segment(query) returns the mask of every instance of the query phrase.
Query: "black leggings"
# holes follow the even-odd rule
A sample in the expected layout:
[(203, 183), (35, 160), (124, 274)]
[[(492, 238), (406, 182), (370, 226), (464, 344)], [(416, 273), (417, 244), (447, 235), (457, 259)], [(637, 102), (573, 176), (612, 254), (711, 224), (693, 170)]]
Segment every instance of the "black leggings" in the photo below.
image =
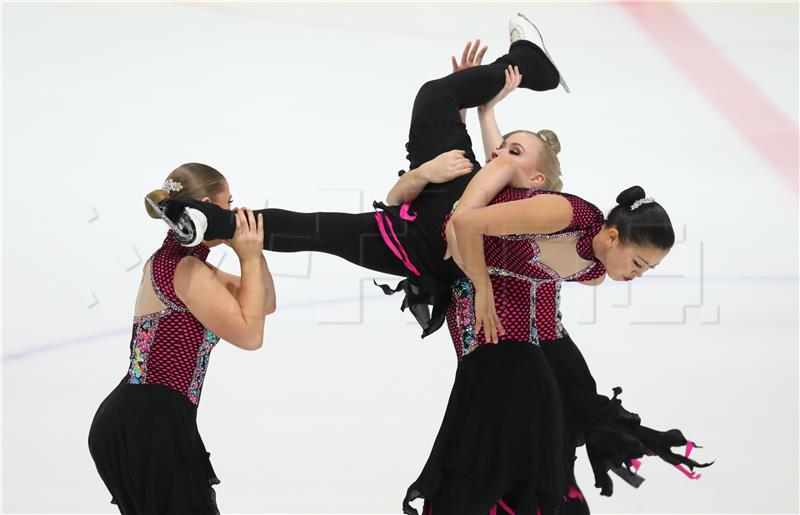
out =
[[(509, 64), (518, 66), (523, 76), (521, 87), (536, 90), (554, 89), (559, 83), (558, 73), (541, 49), (527, 40), (513, 43), (508, 54), (491, 64), (469, 68), (426, 83), (420, 88), (413, 106), (409, 139), (406, 147), (411, 168), (415, 168), (444, 152), (456, 149), (464, 150), (474, 167), (474, 172), (444, 184), (429, 184), (412, 204), (412, 209), (418, 214), (416, 222), (407, 225), (398, 237), (406, 248), (425, 241), (427, 250), (415, 253), (423, 262), (415, 264), (420, 271), (437, 273), (446, 247), (441, 236), (442, 222), (480, 165), (476, 160), (469, 135), (459, 116), (459, 109), (482, 105), (495, 96), (505, 85), (505, 69)], [(357, 265), (382, 273), (404, 276), (409, 273), (383, 242), (373, 213), (350, 214), (321, 212), (315, 213), (300, 213), (278, 209), (264, 209), (255, 212), (263, 214), (265, 230), (264, 249), (279, 252), (314, 251), (337, 255)], [(230, 226), (227, 232), (232, 236), (234, 227)], [(411, 230), (420, 234), (408, 234)]]
[(406, 269), (384, 243), (378, 230), (374, 212), (355, 214), (331, 212), (301, 213), (278, 209), (263, 209), (255, 212), (264, 214), (264, 249), (279, 252), (292, 252), (309, 251), (333, 254), (362, 267), (382, 273), (401, 276), (406, 275)]

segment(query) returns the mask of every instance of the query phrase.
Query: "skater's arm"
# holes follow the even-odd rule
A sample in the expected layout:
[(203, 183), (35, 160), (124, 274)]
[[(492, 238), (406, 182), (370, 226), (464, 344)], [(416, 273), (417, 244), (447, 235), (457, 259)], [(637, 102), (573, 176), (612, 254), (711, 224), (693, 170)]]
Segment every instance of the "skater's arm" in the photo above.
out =
[(509, 65), (505, 72), (506, 80), (504, 87), (493, 99), (478, 108), (478, 115), (485, 155), (486, 163), (490, 160), (493, 151), (499, 148), (503, 141), (503, 137), (498, 125), (495, 117), (494, 106), (508, 95), (512, 91), (518, 87), (521, 82), (522, 76), (519, 72), (518, 67), (513, 67)]
[[(238, 298), (241, 282), (241, 278), (236, 275), (227, 273), (207, 263), (206, 266), (210, 268), (216, 279), (220, 281), (223, 285), (234, 297)], [(266, 296), (265, 310), (264, 315), (268, 315), (274, 313), (276, 308), (276, 298), (274, 284), (272, 277), (265, 259), (261, 262), (265, 268), (264, 275), (264, 288)]]
[(206, 327), (223, 339), (238, 347), (248, 350), (259, 349), (263, 343), (264, 317), (267, 301), (264, 285), (266, 280), (262, 254), (263, 234), (263, 216), (256, 219), (250, 211), (239, 210), (236, 214), (237, 226), (232, 245), (240, 259), (241, 279), (237, 297), (232, 295), (226, 285), (215, 276), (213, 271), (200, 260), (192, 256), (181, 259), (176, 269), (174, 280), (175, 292), (196, 318)]
[(495, 117), (494, 108), (478, 107), (478, 115), (485, 156), (485, 162), (491, 161), (491, 156), (493, 151), (499, 148), (502, 143), (503, 138)]
[(414, 200), (429, 182), (424, 175), (423, 164), (419, 168), (410, 170), (402, 174), (395, 184), (387, 194), (386, 199), (386, 204), (392, 206), (400, 205)]
[(262, 271), (264, 275), (264, 281), (263, 285), (265, 296), (265, 316), (274, 313), (276, 309), (276, 291), (272, 275), (267, 263), (266, 259), (262, 259)]
[[(459, 249), (466, 263), (470, 258), (483, 258), (483, 236), (500, 236), (516, 234), (551, 234), (564, 229), (571, 223), (573, 214), (570, 202), (564, 196), (552, 194), (542, 194), (528, 199), (506, 202), (478, 208), (456, 210), (451, 220), (459, 242)], [(480, 250), (474, 257), (472, 250)]]
[(505, 188), (509, 185), (514, 177), (518, 172), (517, 166), (509, 156), (500, 156), (485, 165), (470, 181), (458, 202), (455, 213), (486, 206)]
[(487, 206), (499, 193), (511, 183), (513, 178), (519, 171), (513, 160), (507, 156), (498, 156), (481, 169), (470, 182), (459, 200), (453, 216), (446, 226), (445, 230), (447, 245), (447, 251), (444, 257), (445, 260), (452, 256), (455, 262), (462, 268), (461, 245), (458, 243), (459, 237), (454, 230), (453, 225), (454, 220), (458, 214)]
[(451, 220), (459, 256), (460, 266), (477, 287), (487, 284), (489, 280), (484, 253), (483, 235), (498, 236), (514, 234), (550, 234), (566, 228), (572, 220), (572, 209), (568, 199), (558, 195), (539, 195), (529, 199), (497, 204), (480, 208), (456, 210)]
[(414, 200), (429, 183), (444, 183), (471, 172), (473, 168), (472, 162), (465, 158), (463, 150), (454, 150), (440, 154), (435, 158), (422, 164), (417, 168), (405, 173), (401, 176), (386, 196), (386, 205), (400, 205)]

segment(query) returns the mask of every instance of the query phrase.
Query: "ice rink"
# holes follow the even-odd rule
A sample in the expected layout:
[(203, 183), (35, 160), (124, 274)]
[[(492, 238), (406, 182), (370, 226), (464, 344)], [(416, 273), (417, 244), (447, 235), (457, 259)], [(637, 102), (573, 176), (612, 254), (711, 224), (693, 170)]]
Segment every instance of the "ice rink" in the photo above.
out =
[[(508, 17), (520, 10), (536, 21), (573, 93), (516, 91), (496, 108), (502, 130), (551, 128), (560, 136), (564, 189), (609, 210), (620, 190), (639, 183), (669, 211), (680, 241), (658, 269), (632, 284), (607, 282), (596, 289), (570, 283), (561, 290), (565, 324), (584, 354), (604, 394), (619, 384), (624, 404), (655, 429), (679, 428), (702, 446), (696, 457), (717, 462), (695, 482), (655, 458), (645, 458), (641, 474), (648, 480), (636, 491), (618, 479), (613, 498), (599, 497), (583, 448), (579, 451), (578, 480), (594, 513), (798, 513), (798, 3), (280, 4), (254, 3), (2, 3), (2, 513), (111, 513), (115, 511), (87, 450), (87, 435), (94, 411), (127, 370), (133, 305), (143, 263), (162, 242), (166, 226), (146, 216), (142, 199), (182, 162), (205, 162), (227, 175), (236, 206), (368, 212), (406, 165), (404, 148), (413, 98), (421, 83), (450, 73), (450, 60), (470, 38), (481, 37), (489, 46), (487, 62), (505, 53)], [(278, 311), (268, 319), (264, 347), (250, 354), (223, 342), (214, 350), (197, 421), (221, 483), (216, 489), (222, 513), (311, 514), (397, 514), (408, 485), (416, 478), (430, 451), (452, 386), (456, 358), (446, 329), (421, 342), (414, 319), (371, 283), (375, 275), (327, 255), (266, 254), (276, 280)], [(213, 249), (208, 262), (238, 274), (236, 254), (225, 245)], [(467, 120), (479, 160), (484, 160), (475, 113)]]

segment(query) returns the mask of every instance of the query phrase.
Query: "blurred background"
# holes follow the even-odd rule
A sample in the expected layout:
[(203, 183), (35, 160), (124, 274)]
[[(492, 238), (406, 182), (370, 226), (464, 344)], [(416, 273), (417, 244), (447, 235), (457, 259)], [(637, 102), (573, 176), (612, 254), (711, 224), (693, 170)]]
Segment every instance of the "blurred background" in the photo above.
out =
[[(594, 513), (797, 513), (798, 507), (798, 3), (634, 3), (509, 3), (505, 4), (4, 3), (2, 7), (2, 508), (5, 513), (114, 513), (88, 452), (86, 438), (95, 409), (126, 372), (134, 301), (143, 263), (162, 241), (167, 228), (146, 216), (142, 199), (182, 162), (207, 162), (227, 175), (236, 206), (368, 212), (406, 166), (404, 146), (413, 98), (421, 83), (447, 74), (468, 39), (479, 37), (488, 45), (487, 63), (508, 49), (507, 19), (519, 10), (535, 20), (573, 93), (516, 91), (496, 108), (502, 130), (550, 128), (560, 135), (565, 189), (610, 210), (619, 191), (638, 183), (669, 210), (680, 241), (658, 269), (632, 284), (607, 282), (598, 289), (566, 284), (561, 294), (565, 324), (585, 355), (603, 393), (621, 385), (624, 404), (656, 429), (678, 427), (702, 446), (696, 457), (717, 462), (696, 482), (656, 459), (645, 459), (641, 474), (648, 479), (637, 491), (618, 480), (613, 498), (599, 498), (583, 448), (579, 451), (578, 478)], [(419, 329), (395, 297), (384, 297), (371, 280), (387, 280), (326, 255), (267, 254), (277, 284), (278, 312), (269, 318), (264, 348), (251, 354), (224, 343), (215, 348), (197, 421), (222, 483), (216, 489), (224, 513), (400, 513), (401, 500), (427, 458), (452, 386), (456, 360), (446, 329), (420, 342)], [(238, 274), (237, 256), (226, 246), (213, 249), (208, 262)], [(480, 160), (482, 155), (476, 117), (470, 112), (468, 123)]]

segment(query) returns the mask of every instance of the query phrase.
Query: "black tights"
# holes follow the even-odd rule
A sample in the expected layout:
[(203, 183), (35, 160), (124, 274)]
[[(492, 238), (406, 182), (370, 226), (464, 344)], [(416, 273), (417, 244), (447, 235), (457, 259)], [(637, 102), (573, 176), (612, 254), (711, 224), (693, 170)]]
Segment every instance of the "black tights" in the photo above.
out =
[(278, 209), (263, 209), (255, 212), (264, 214), (264, 249), (279, 252), (293, 252), (306, 251), (321, 252), (336, 255), (352, 263), (377, 272), (401, 276), (406, 274), (405, 268), (384, 243), (378, 231), (374, 212), (357, 214), (351, 214), (331, 212), (301, 213)]
[[(505, 82), (505, 69), (509, 64), (518, 66), (523, 76), (521, 87), (536, 90), (554, 89), (558, 84), (559, 74), (539, 47), (527, 41), (519, 41), (512, 45), (509, 53), (491, 64), (469, 68), (426, 83), (420, 88), (413, 106), (409, 139), (406, 146), (411, 167), (415, 168), (444, 152), (455, 149), (464, 150), (467, 158), (473, 161), (475, 172), (479, 169), (465, 125), (460, 121), (459, 110), (484, 104), (501, 90)], [(264, 214), (265, 237), (263, 249), (280, 252), (314, 251), (337, 255), (357, 265), (382, 273), (405, 276), (408, 272), (382, 241), (373, 213), (350, 214), (340, 213), (299, 213), (278, 209), (264, 209), (255, 212)], [(408, 224), (405, 234), (397, 234), (405, 248), (422, 240), (429, 244), (424, 252), (416, 252), (423, 262), (414, 264), (422, 271), (439, 270), (445, 247), (441, 237), (442, 222), (456, 200), (461, 196), (474, 172), (444, 184), (430, 184), (411, 205), (418, 215), (415, 223)], [(231, 237), (235, 226), (228, 221), (221, 237)], [(418, 231), (418, 235), (408, 235), (408, 231)]]

